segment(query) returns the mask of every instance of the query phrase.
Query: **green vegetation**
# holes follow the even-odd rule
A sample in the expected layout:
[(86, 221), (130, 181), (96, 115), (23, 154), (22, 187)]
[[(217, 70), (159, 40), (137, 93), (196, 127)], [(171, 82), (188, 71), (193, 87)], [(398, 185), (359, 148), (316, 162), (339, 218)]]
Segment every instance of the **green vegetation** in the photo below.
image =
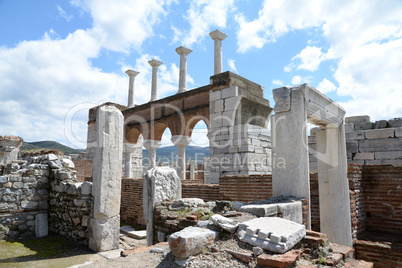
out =
[(30, 150), (47, 149), (53, 149), (61, 151), (64, 154), (77, 154), (84, 151), (85, 150), (74, 149), (54, 141), (39, 141), (37, 142), (23, 142), (23, 143), (20, 149), (22, 151)]

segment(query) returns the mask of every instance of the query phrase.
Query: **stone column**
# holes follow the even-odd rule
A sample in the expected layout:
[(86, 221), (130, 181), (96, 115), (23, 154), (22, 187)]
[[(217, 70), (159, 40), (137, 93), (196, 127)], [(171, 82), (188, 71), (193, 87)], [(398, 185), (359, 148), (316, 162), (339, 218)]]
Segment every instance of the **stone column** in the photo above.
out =
[[(284, 87), (272, 90), (276, 104), (274, 108), (275, 113), (272, 117), (271, 123), (272, 135), (272, 153), (273, 159), (272, 164), (273, 196), (290, 195), (301, 198), (306, 198), (310, 204), (309, 162), (307, 140), (307, 112), (305, 108), (305, 100), (302, 90), (292, 90), (291, 93), (289, 88)], [(307, 229), (311, 228), (310, 217), (310, 207), (307, 219)]]
[(103, 106), (98, 108), (96, 119), (97, 144), (95, 150), (95, 154), (93, 162), (93, 169), (92, 173), (93, 179), (92, 196), (93, 194), (93, 215), (90, 221), (89, 229), (90, 231), (89, 248), (95, 251), (107, 251), (119, 248), (120, 203), (121, 189), (121, 168), (123, 149), (123, 116), (119, 109), (112, 106)]
[(186, 179), (186, 164), (185, 149), (191, 141), (191, 138), (187, 136), (179, 135), (173, 135), (171, 139), (172, 143), (177, 147), (177, 172), (180, 179)]
[(329, 241), (339, 244), (351, 247), (352, 242), (349, 187), (348, 183), (347, 174), (346, 145), (345, 141), (344, 124), (342, 123), (339, 127), (333, 128), (329, 127), (320, 130), (316, 132), (319, 188), (320, 220), (320, 230), (328, 235)]
[(152, 67), (152, 79), (151, 96), (151, 100), (149, 101), (154, 101), (158, 99), (157, 89), (158, 77), (158, 67), (163, 63), (157, 60), (153, 59), (154, 60), (149, 61), (149, 63)]
[(143, 145), (148, 151), (148, 155), (149, 165), (148, 170), (153, 168), (156, 167), (156, 150), (160, 147), (161, 143), (161, 141), (155, 140), (144, 140)]
[(214, 73), (215, 75), (221, 73), (223, 68), (222, 59), (222, 41), (228, 36), (222, 32), (218, 30), (212, 31), (214, 32), (209, 33), (210, 37), (214, 40)]
[(197, 162), (193, 161), (189, 161), (190, 169), (190, 180), (194, 180), (195, 178), (195, 163)]
[(182, 46), (176, 48), (176, 52), (180, 55), (180, 64), (179, 83), (179, 88), (178, 93), (185, 92), (187, 87), (186, 81), (187, 69), (187, 55), (188, 55), (193, 51), (190, 49), (186, 48)]
[(124, 168), (125, 166), (124, 173), (124, 178), (133, 178), (132, 163), (133, 152), (138, 148), (137, 144), (124, 143), (124, 157), (125, 155), (124, 162)]
[(129, 85), (128, 102), (128, 108), (134, 107), (134, 82), (135, 78), (139, 73), (139, 72), (129, 69), (125, 72), (129, 77)]

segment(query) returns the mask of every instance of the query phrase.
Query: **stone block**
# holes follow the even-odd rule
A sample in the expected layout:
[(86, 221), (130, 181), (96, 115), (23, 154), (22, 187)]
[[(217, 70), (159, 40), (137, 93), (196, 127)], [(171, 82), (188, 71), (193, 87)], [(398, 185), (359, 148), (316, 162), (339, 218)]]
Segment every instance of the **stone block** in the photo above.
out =
[(234, 110), (235, 110), (240, 102), (241, 97), (232, 97), (225, 99), (224, 102), (225, 111)]
[(302, 206), (302, 202), (300, 201), (295, 201), (297, 202), (285, 203), (279, 203), (277, 204), (278, 208), (278, 212), (282, 215), (282, 218), (301, 224), (303, 223)]
[(85, 181), (87, 182), (83, 182), (80, 186), (81, 194), (86, 195), (87, 195), (91, 194), (92, 190), (92, 184), (93, 183)]
[(218, 226), (224, 230), (225, 230), (232, 233), (236, 231), (239, 224), (232, 220), (218, 214), (215, 214), (211, 216), (210, 220), (217, 226)]
[(374, 153), (368, 152), (364, 152), (366, 153), (356, 153), (353, 159), (354, 160), (374, 160)]
[(393, 118), (395, 119), (388, 120), (388, 123), (389, 127), (394, 127), (394, 128), (398, 127), (402, 127), (402, 118)]
[(100, 252), (107, 251), (119, 248), (119, 234), (120, 216), (116, 216), (106, 220), (102, 219), (98, 219), (92, 218), (90, 220), (90, 233), (91, 235), (89, 241), (89, 248), (95, 251)]
[(374, 123), (355, 123), (354, 125), (354, 129), (357, 130), (366, 130), (373, 129), (375, 125)]
[(6, 176), (0, 176), (0, 183), (6, 183), (8, 181)]
[(211, 91), (210, 94), (210, 101), (213, 101), (218, 100), (222, 98), (221, 93), (223, 91), (219, 90), (213, 90), (215, 91)]
[(380, 121), (375, 121), (375, 129), (379, 129), (386, 128), (388, 124), (387, 125), (387, 120), (378, 120)]
[(31, 201), (25, 200), (21, 202), (21, 208), (26, 209), (30, 209), (37, 208), (39, 204), (39, 203), (35, 201)]
[(223, 111), (224, 111), (224, 101), (221, 99), (219, 99), (215, 101), (214, 104), (214, 111), (215, 113), (219, 113)]
[(358, 141), (346, 141), (346, 147), (347, 153), (357, 153), (358, 151)]
[(376, 152), (374, 153), (375, 159), (402, 159), (402, 151), (389, 151), (385, 152)]
[(128, 236), (136, 239), (142, 239), (146, 238), (147, 234), (146, 235), (146, 230), (137, 231), (133, 230), (135, 231), (131, 231), (127, 233)]
[(181, 259), (185, 259), (191, 256), (201, 253), (204, 248), (216, 241), (219, 235), (217, 231), (210, 230), (197, 227), (188, 227), (178, 232), (174, 233), (169, 237), (168, 241), (170, 249), (172, 253), (176, 258)]
[(252, 260), (252, 254), (248, 252), (246, 253), (242, 253), (229, 250), (225, 250), (227, 253), (231, 255), (235, 258), (245, 263), (250, 263)]
[[(275, 253), (284, 253), (290, 249), (303, 238), (306, 234), (305, 226), (285, 219), (274, 217), (263, 217), (240, 223), (238, 228), (237, 235), (239, 240)], [(270, 234), (270, 240), (259, 239), (258, 232), (270, 233)], [(259, 231), (252, 236), (246, 232), (247, 229), (255, 229)]]
[(260, 217), (263, 217), (276, 216), (278, 212), (278, 206), (275, 204), (266, 204), (262, 205), (245, 205), (241, 207), (239, 211), (244, 212), (251, 213)]
[(236, 86), (232, 86), (234, 87), (225, 88), (221, 90), (222, 94), (222, 99), (224, 99), (232, 97), (238, 96), (238, 87)]
[(36, 238), (38, 238), (43, 237), (48, 235), (48, 214), (46, 213), (40, 213), (35, 216), (35, 232)]
[(402, 159), (381, 159), (377, 160), (365, 160), (365, 164), (368, 165), (396, 165), (401, 166), (402, 164)]
[(354, 124), (352, 123), (345, 123), (345, 133), (353, 132), (354, 130)]
[(397, 127), (399, 128), (395, 128), (395, 137), (402, 137), (402, 127)]
[(394, 151), (402, 151), (402, 138), (396, 138), (392, 139), (371, 139), (363, 140), (359, 141), (359, 151), (362, 152), (373, 152)]
[(346, 123), (370, 123), (370, 117), (367, 115), (363, 115), (365, 116), (354, 116), (346, 117), (345, 120)]
[(379, 129), (367, 130), (365, 132), (365, 138), (368, 139), (377, 139), (386, 138), (390, 138), (394, 137), (395, 133), (394, 128), (387, 128), (383, 129)]

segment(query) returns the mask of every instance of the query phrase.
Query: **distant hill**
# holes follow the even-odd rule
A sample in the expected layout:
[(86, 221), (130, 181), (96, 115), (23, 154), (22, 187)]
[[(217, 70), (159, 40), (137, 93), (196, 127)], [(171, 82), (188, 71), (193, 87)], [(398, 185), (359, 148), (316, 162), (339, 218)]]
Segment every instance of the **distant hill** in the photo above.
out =
[(54, 141), (39, 141), (37, 142), (23, 142), (23, 143), (20, 149), (22, 151), (27, 150), (46, 149), (53, 149), (61, 151), (64, 155), (71, 154), (77, 154), (84, 151), (85, 150), (82, 150), (74, 149)]
[[(209, 157), (209, 147), (188, 146), (187, 148), (186, 146), (186, 162), (190, 160), (195, 160), (199, 163), (203, 163), (204, 157)], [(167, 162), (171, 164), (176, 161), (177, 149), (177, 147), (173, 146), (168, 146), (166, 147), (161, 147), (156, 151), (157, 155), (157, 162)], [(144, 149), (143, 152), (143, 158), (146, 158), (148, 155), (148, 151)]]

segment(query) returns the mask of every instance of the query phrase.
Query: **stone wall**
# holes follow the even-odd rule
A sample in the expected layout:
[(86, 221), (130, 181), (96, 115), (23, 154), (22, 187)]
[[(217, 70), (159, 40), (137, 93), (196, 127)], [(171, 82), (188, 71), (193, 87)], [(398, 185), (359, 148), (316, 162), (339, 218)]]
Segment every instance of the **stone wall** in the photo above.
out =
[[(348, 164), (371, 165), (402, 165), (402, 118), (398, 118), (389, 120), (383, 120), (372, 123), (369, 116), (356, 116), (352, 117), (346, 117), (345, 132)], [(308, 142), (310, 148), (310, 172), (317, 172), (317, 161), (312, 150), (316, 150), (315, 130), (312, 130)]]
[(4, 236), (8, 238), (18, 238), (35, 236), (35, 216), (39, 213), (47, 213), (49, 192), (49, 167), (45, 164), (35, 163), (18, 160), (14, 160), (11, 164), (7, 164), (6, 170), (13, 172), (10, 174), (0, 176), (0, 237)]
[(363, 180), (362, 184), (364, 191), (364, 198), (366, 218), (366, 227), (367, 231), (374, 232), (388, 233), (397, 235), (401, 235), (402, 225), (402, 207), (401, 203), (402, 191), (402, 166), (372, 166), (368, 165), (363, 167)]
[(54, 232), (80, 242), (86, 245), (88, 244), (88, 229), (89, 219), (91, 215), (93, 199), (91, 194), (92, 188), (92, 182), (78, 182), (75, 178), (74, 173), (70, 171), (59, 170), (56, 171), (50, 184), (51, 188), (50, 193), (50, 207), (49, 212), (50, 230)]

